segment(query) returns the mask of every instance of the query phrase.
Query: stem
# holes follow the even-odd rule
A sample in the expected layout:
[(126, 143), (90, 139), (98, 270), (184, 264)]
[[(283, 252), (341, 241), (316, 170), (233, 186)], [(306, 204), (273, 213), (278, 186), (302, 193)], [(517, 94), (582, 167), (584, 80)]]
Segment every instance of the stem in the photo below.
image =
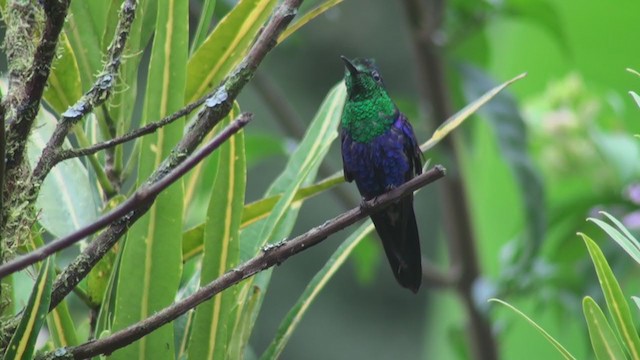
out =
[[(475, 359), (489, 360), (498, 359), (498, 351), (488, 319), (474, 303), (473, 286), (481, 275), (476, 246), (469, 213), (468, 200), (465, 189), (459, 176), (450, 176), (442, 183), (441, 199), (445, 228), (447, 234), (453, 273), (457, 275), (453, 284), (466, 309), (468, 317), (467, 333), (470, 341), (470, 351)], [(452, 114), (451, 95), (446, 78), (446, 71), (442, 56), (442, 50), (434, 40), (434, 35), (438, 32), (444, 17), (444, 10), (447, 3), (443, 0), (428, 0), (426, 10), (420, 0), (402, 0), (409, 20), (418, 67), (420, 89), (424, 100), (431, 105), (433, 118), (445, 120)], [(456, 145), (458, 140), (454, 133), (453, 137), (444, 139), (443, 143), (446, 150), (452, 154), (452, 165), (459, 169), (458, 163), (460, 147)]]
[[(113, 186), (100, 162), (99, 161), (96, 156), (92, 155), (93, 156), (89, 156), (89, 161), (96, 175), (96, 177), (107, 197), (110, 198), (116, 194), (116, 190)], [(73, 130), (79, 145), (82, 146), (86, 146), (90, 143), (87, 137), (82, 128), (78, 126), (74, 126)]]

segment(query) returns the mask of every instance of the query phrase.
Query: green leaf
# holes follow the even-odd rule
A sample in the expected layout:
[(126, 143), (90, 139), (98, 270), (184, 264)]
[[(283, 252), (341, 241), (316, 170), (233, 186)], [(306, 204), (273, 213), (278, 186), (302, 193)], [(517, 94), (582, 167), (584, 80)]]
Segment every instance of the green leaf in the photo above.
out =
[(331, 90), (322, 104), (304, 138), (292, 156), (284, 171), (269, 189), (268, 195), (284, 191), (282, 196), (272, 209), (258, 237), (253, 239), (252, 254), (256, 254), (262, 246), (273, 241), (278, 241), (289, 234), (278, 234), (277, 229), (283, 222), (293, 202), (298, 191), (310, 173), (314, 177), (320, 164), (327, 152), (330, 145), (337, 136), (336, 129), (340, 120), (346, 95), (346, 90), (342, 82)]
[[(223, 144), (218, 151), (219, 155), (218, 168), (210, 200), (204, 232), (204, 254), (202, 259), (201, 286), (219, 277), (238, 264), (239, 254), (239, 247), (238, 242), (240, 222), (244, 203), (246, 180), (246, 165), (244, 149), (244, 136), (242, 131)], [(238, 287), (231, 287), (196, 308), (188, 349), (188, 358), (201, 359), (222, 359), (226, 355), (232, 328), (228, 327), (228, 321), (233, 318), (233, 309), (237, 303)], [(231, 122), (228, 118), (221, 126), (227, 126)]]
[(261, 133), (255, 134), (247, 134), (246, 139), (246, 147), (247, 167), (250, 168), (266, 158), (279, 155), (285, 155), (286, 153), (285, 145), (282, 139), (273, 135)]
[(637, 307), (640, 309), (640, 298), (635, 296), (630, 297), (633, 299)]
[(274, 360), (279, 358), (293, 332), (311, 304), (316, 298), (320, 292), (340, 267), (343, 265), (347, 258), (360, 242), (370, 233), (374, 230), (374, 225), (368, 220), (363, 224), (357, 230), (344, 241), (332, 255), (323, 267), (313, 278), (309, 283), (302, 294), (283, 320), (276, 333), (276, 336), (260, 359), (265, 360)]
[[(101, 48), (103, 28), (99, 28), (100, 24), (104, 24), (104, 20), (100, 21), (99, 19), (93, 17), (98, 15), (92, 8), (95, 6), (104, 6), (101, 4), (92, 4), (95, 3), (106, 3), (106, 1), (72, 1), (69, 10), (70, 14), (65, 22), (64, 31), (68, 38), (77, 60), (83, 91), (86, 91), (93, 84), (95, 75), (102, 67), (102, 53)], [(106, 11), (99, 15), (102, 16), (106, 16)]]
[(201, 97), (221, 81), (233, 67), (239, 63), (245, 54), (255, 36), (270, 14), (277, 1), (273, 0), (240, 0), (236, 6), (223, 18), (201, 46), (197, 49), (189, 60), (188, 67), (187, 84), (185, 96), (186, 103), (192, 102)]
[(278, 38), (278, 43), (282, 42), (292, 34), (298, 30), (309, 22), (333, 7), (341, 3), (344, 0), (327, 0), (302, 16), (294, 23), (287, 27)]
[(633, 322), (628, 304), (622, 291), (601, 250), (593, 240), (584, 234), (578, 233), (584, 240), (595, 267), (602, 290), (605, 297), (610, 315), (613, 319), (617, 330), (627, 350), (633, 359), (640, 359), (640, 341)]
[[(44, 180), (36, 201), (36, 207), (41, 209), (38, 220), (41, 225), (50, 233), (57, 237), (62, 237), (94, 221), (97, 217), (97, 205), (92, 196), (87, 196), (93, 192), (87, 171), (81, 161), (76, 158), (67, 160), (55, 166)], [(32, 167), (36, 164), (48, 140), (52, 135), (57, 123), (53, 115), (41, 108), (36, 119), (36, 125), (28, 140), (27, 153), (29, 161)], [(62, 148), (71, 148), (70, 143), (66, 139)]]
[(191, 47), (191, 52), (200, 47), (204, 41), (208, 33), (210, 25), (212, 21), (216, 3), (216, 0), (203, 0), (202, 5), (202, 9), (201, 14), (199, 18), (198, 23)]
[(259, 287), (257, 286), (253, 286), (250, 288), (247, 287), (243, 288), (251, 293), (242, 297), (247, 299), (241, 304), (243, 312), (239, 310), (235, 313), (238, 318), (235, 322), (235, 326), (233, 329), (233, 336), (229, 345), (228, 352), (228, 359), (245, 359), (244, 355), (245, 349), (250, 337), (253, 323), (255, 320), (255, 315), (259, 307), (259, 301), (263, 295)]
[(640, 106), (640, 95), (633, 91), (629, 91), (629, 93), (635, 102), (638, 106), (639, 108)]
[[(269, 188), (266, 195), (270, 196), (279, 193), (283, 194), (274, 207), (267, 219), (255, 223), (243, 230), (240, 240), (240, 260), (244, 261), (261, 251), (262, 247), (268, 243), (274, 243), (288, 237), (292, 229), (301, 204), (294, 201), (295, 195), (300, 187), (311, 182), (315, 177), (319, 167), (327, 153), (332, 142), (337, 136), (337, 129), (346, 96), (346, 88), (342, 82), (333, 87), (321, 105), (303, 139), (289, 160), (285, 169)], [(247, 331), (251, 332), (265, 292), (266, 292), (272, 270), (269, 269), (246, 281), (243, 290), (246, 294), (255, 284), (261, 290), (257, 302), (248, 319), (249, 323)], [(247, 298), (240, 307), (238, 319), (234, 327), (240, 326), (238, 322), (244, 316), (241, 312), (248, 311), (244, 305), (251, 299)], [(246, 342), (236, 345), (243, 349)]]
[(359, 245), (354, 249), (352, 258), (354, 265), (355, 275), (360, 284), (367, 285), (372, 285), (376, 279), (376, 271), (382, 259), (381, 249), (374, 236), (368, 236), (357, 244)]
[(575, 357), (566, 349), (552, 336), (541, 327), (533, 320), (519, 310), (513, 306), (499, 299), (492, 298), (488, 300), (491, 302), (496, 302), (501, 304), (505, 306), (518, 315), (524, 319), (537, 330), (546, 338), (548, 342), (554, 346), (562, 356), (565, 359), (570, 359), (575, 360)]
[(48, 314), (46, 319), (49, 332), (53, 339), (53, 344), (57, 347), (65, 347), (79, 344), (75, 327), (66, 301), (62, 301)]
[[(119, 272), (115, 318), (112, 330), (118, 330), (147, 317), (173, 303), (180, 283), (182, 262), (180, 245), (178, 241), (182, 233), (182, 219), (183, 195), (181, 182), (177, 182), (160, 194), (148, 213), (133, 225), (124, 244)], [(143, 114), (144, 121), (152, 121), (178, 110), (183, 104), (186, 79), (185, 73), (188, 48), (188, 0), (168, 0), (158, 7), (156, 30), (150, 60)], [(160, 129), (155, 133), (142, 137), (138, 174), (138, 184), (142, 184), (159, 166), (182, 136), (184, 121), (178, 121)], [(111, 355), (113, 359), (174, 359), (173, 324), (168, 324)]]
[(50, 306), (52, 284), (54, 277), (54, 262), (50, 256), (41, 268), (28, 302), (16, 331), (12, 337), (3, 358), (7, 360), (20, 359), (31, 359), (33, 354), (39, 332), (44, 322)]
[(620, 231), (614, 228), (610, 225), (601, 220), (594, 218), (588, 218), (588, 221), (592, 221), (600, 227), (633, 258), (636, 262), (640, 264), (640, 244), (623, 225), (611, 215), (605, 212), (599, 212), (607, 217), (617, 226)]
[(452, 131), (458, 127), (458, 126), (491, 100), (503, 90), (510, 85), (526, 76), (526, 72), (519, 75), (491, 89), (456, 113), (439, 126), (428, 141), (422, 144), (420, 148), (424, 152), (426, 152), (438, 143)]
[[(530, 259), (537, 252), (544, 237), (546, 229), (546, 221), (544, 189), (542, 180), (535, 168), (527, 148), (527, 133), (523, 118), (520, 114), (515, 98), (506, 92), (502, 92), (483, 108), (479, 111), (492, 127), (496, 135), (502, 155), (508, 164), (520, 188), (520, 194), (522, 198), (527, 222), (527, 246), (526, 259)], [(462, 66), (461, 70), (465, 95), (468, 100), (477, 98), (495, 86), (494, 82), (480, 70), (471, 66)]]
[(60, 55), (54, 62), (43, 97), (48, 104), (59, 114), (63, 113), (66, 109), (75, 103), (82, 95), (82, 89), (79, 71), (75, 55), (66, 35), (63, 33), (60, 37), (59, 41)]
[(625, 354), (618, 341), (618, 340), (601, 309), (591, 297), (588, 296), (583, 299), (583, 311), (586, 320), (593, 349), (596, 356), (599, 360), (610, 359), (626, 359)]

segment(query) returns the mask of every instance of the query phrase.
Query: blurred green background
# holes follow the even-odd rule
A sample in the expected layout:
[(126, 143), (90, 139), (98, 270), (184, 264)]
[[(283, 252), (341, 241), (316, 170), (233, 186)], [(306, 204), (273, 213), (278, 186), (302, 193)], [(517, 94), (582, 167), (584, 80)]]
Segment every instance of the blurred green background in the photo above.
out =
[[(502, 359), (559, 358), (554, 349), (533, 329), (512, 314), (486, 304), (487, 297), (498, 296), (523, 309), (580, 358), (591, 357), (580, 301), (583, 294), (601, 299), (596, 278), (577, 230), (601, 240), (605, 236), (584, 220), (603, 208), (623, 218), (637, 210), (637, 204), (628, 190), (638, 181), (640, 148), (634, 136), (640, 129), (638, 106), (627, 93), (640, 87), (640, 79), (624, 69), (640, 69), (640, 49), (638, 45), (640, 2), (556, 1), (459, 1), (440, 2), (445, 8), (442, 26), (438, 33), (454, 110), (458, 110), (491, 86), (527, 71), (528, 75), (456, 131), (461, 167), (447, 169), (462, 178), (470, 204), (470, 211), (483, 277), (475, 287), (476, 300), (490, 318)], [(257, 120), (247, 130), (248, 136), (263, 139), (275, 153), (249, 167), (247, 200), (258, 199), (284, 165), (287, 158), (276, 153), (290, 151), (331, 86), (341, 80), (344, 69), (338, 55), (375, 58), (391, 95), (410, 116), (420, 142), (426, 140), (441, 119), (434, 119), (420, 106), (419, 71), (403, 1), (347, 0), (312, 22), (271, 53), (239, 100), (243, 110), (254, 112)], [(402, 289), (394, 282), (376, 238), (368, 239), (328, 285), (308, 311), (283, 354), (283, 359), (445, 359), (468, 358), (465, 333), (465, 311), (451, 290), (423, 288), (417, 296)], [(277, 267), (250, 343), (258, 354), (268, 345), (281, 320), (312, 277), (349, 231), (345, 231)], [(440, 183), (417, 194), (415, 202), (424, 255), (447, 270), (447, 249), (442, 228), (443, 219), (439, 195)], [(343, 184), (340, 189), (305, 202), (292, 236), (299, 234), (359, 202), (354, 184)], [(630, 278), (631, 261), (614, 250), (609, 241), (601, 243), (624, 287)], [(518, 270), (519, 255), (531, 243), (542, 244), (525, 272)], [(278, 113), (286, 108), (265, 99), (265, 93), (277, 94), (290, 108), (294, 124), (286, 124)], [(342, 167), (336, 143), (325, 163), (324, 176)], [(439, 146), (426, 156), (434, 163), (449, 164), (448, 155)], [(544, 197), (530, 196), (536, 181), (542, 186)], [(630, 215), (625, 225), (640, 227)], [(518, 166), (523, 163), (531, 165), (528, 173)]]

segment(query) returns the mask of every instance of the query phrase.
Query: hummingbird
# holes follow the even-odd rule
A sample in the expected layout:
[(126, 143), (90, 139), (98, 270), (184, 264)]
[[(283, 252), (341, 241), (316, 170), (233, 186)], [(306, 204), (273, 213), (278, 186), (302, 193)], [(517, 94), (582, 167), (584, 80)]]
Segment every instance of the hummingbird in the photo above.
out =
[[(347, 97), (342, 113), (340, 129), (343, 166), (345, 181), (350, 182), (355, 181), (363, 200), (369, 200), (401, 185), (422, 172), (422, 155), (411, 125), (405, 115), (400, 111), (387, 92), (383, 80), (373, 59), (358, 58), (351, 60), (341, 55), (345, 68), (344, 80), (347, 90)], [(421, 285), (422, 274), (420, 244), (413, 204), (413, 195), (409, 195), (379, 212), (370, 215), (381, 241), (394, 275), (400, 285), (416, 293)]]

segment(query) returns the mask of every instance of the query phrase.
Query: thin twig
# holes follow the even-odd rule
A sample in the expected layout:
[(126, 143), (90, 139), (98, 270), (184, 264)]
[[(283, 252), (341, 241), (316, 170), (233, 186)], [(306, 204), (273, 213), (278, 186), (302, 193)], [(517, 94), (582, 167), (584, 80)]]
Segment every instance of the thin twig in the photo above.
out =
[(199, 106), (203, 104), (207, 98), (213, 94), (207, 94), (207, 95), (185, 106), (172, 114), (165, 117), (158, 121), (149, 123), (124, 135), (83, 148), (62, 150), (57, 153), (54, 161), (58, 162), (73, 158), (90, 155), (102, 150), (110, 148), (130, 141), (140, 137), (154, 132), (158, 129), (171, 123), (187, 115)]
[[(45, 148), (32, 173), (34, 184), (40, 184), (56, 163), (52, 161), (62, 145), (71, 128), (79, 121), (96, 107), (104, 103), (109, 97), (113, 89), (118, 73), (126, 43), (134, 20), (137, 0), (126, 0), (122, 5), (114, 37), (108, 49), (107, 60), (102, 71), (89, 91), (82, 96), (74, 105), (64, 112)], [(34, 193), (38, 192), (38, 186), (34, 185)]]
[(37, 249), (0, 266), (0, 279), (46, 258), (54, 253), (70, 246), (121, 218), (126, 216), (130, 212), (143, 204), (150, 205), (160, 193), (190, 170), (251, 120), (251, 114), (244, 113), (192, 156), (188, 158), (158, 181), (153, 183), (141, 186), (132, 196), (110, 212), (102, 216), (92, 223), (62, 238), (52, 241)]
[(380, 211), (399, 199), (412, 193), (416, 190), (441, 178), (445, 175), (445, 169), (437, 164), (435, 167), (395, 189), (364, 203), (364, 206), (359, 206), (337, 216), (293, 239), (266, 246), (258, 255), (221, 276), (198, 290), (188, 297), (166, 308), (139, 322), (99, 340), (93, 340), (81, 345), (57, 350), (44, 355), (41, 359), (82, 359), (104, 354), (108, 354), (139, 339), (190, 310), (224, 290), (266, 269), (282, 263), (290, 257), (318, 244), (333, 234), (376, 212)]

